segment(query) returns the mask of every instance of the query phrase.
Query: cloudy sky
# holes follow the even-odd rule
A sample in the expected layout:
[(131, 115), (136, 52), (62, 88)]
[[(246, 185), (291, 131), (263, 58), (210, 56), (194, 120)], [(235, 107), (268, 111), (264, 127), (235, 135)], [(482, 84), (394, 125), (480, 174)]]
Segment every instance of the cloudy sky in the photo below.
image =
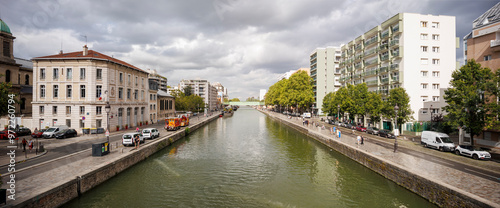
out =
[[(309, 55), (317, 47), (338, 46), (351, 40), (396, 14), (402, 12), (456, 16), (457, 37), (461, 38), (471, 31), (472, 21), (497, 3), (498, 0), (319, 0), (254, 0), (250, 1), (236, 0), (172, 0), (168, 1), (106, 0), (1, 0), (0, 5), (0, 18), (7, 23), (16, 38), (14, 52), (16, 57), (30, 59), (34, 57), (57, 54), (61, 48), (65, 52), (81, 51), (83, 45), (87, 44), (89, 48), (120, 59), (143, 69), (155, 69), (162, 75), (167, 76), (169, 85), (177, 85), (181, 79), (205, 79), (211, 82), (219, 82), (228, 88), (230, 97), (244, 99), (252, 96), (259, 97), (259, 89), (267, 89), (276, 82), (279, 75), (291, 70), (309, 66)], [(457, 60), (462, 60), (462, 49), (457, 49)]]

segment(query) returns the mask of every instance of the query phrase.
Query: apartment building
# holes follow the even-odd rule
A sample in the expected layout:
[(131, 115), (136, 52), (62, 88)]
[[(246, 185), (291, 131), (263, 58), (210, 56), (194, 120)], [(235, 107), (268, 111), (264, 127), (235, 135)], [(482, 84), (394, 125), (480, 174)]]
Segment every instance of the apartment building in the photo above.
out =
[(278, 81), (285, 79), (287, 79), (291, 77), (291, 75), (292, 75), (300, 71), (305, 71), (310, 77), (310, 68), (300, 68), (296, 70), (291, 70), (283, 74), (278, 76)]
[(208, 112), (209, 111), (217, 109), (217, 89), (213, 86), (206, 80), (181, 80), (179, 84), (179, 88), (182, 92), (186, 86), (191, 86), (192, 93), (201, 97), (202, 97), (207, 107)]
[[(410, 97), (410, 106), (414, 113), (413, 117), (415, 121), (428, 121), (430, 112), (439, 113), (442, 106), (437, 106), (443, 98), (440, 91), (449, 87), (452, 72), (456, 69), (456, 50), (458, 43), (455, 33), (455, 16), (439, 16), (408, 13), (399, 13), (378, 25), (346, 44), (342, 48), (342, 57), (340, 65), (342, 75), (340, 81), (342, 85), (366, 83), (369, 91), (378, 92), (386, 100), (390, 89), (402, 87)], [(435, 101), (432, 109), (424, 108), (424, 102)], [(387, 127), (391, 121), (387, 120), (383, 122), (383, 126)]]
[(107, 128), (107, 116), (104, 108), (108, 100), (111, 107), (109, 118), (111, 130), (115, 130), (117, 125), (120, 129), (135, 127), (148, 120), (148, 101), (146, 97), (148, 93), (148, 73), (130, 64), (120, 60), (89, 49), (85, 45), (82, 51), (52, 55), (33, 58), (33, 70), (34, 76), (33, 83), (33, 126), (40, 128), (56, 125), (66, 125), (80, 131), (84, 128)]
[(323, 98), (330, 92), (334, 92), (338, 90), (341, 85), (339, 81), (341, 75), (340, 71), (341, 49), (340, 47), (328, 47), (324, 48), (318, 48), (313, 51), (310, 56), (310, 75), (313, 80), (313, 90), (315, 98), (314, 109), (315, 113), (322, 115), (323, 113), (321, 109), (323, 104)]
[[(464, 50), (464, 59), (469, 60), (473, 59), (483, 67), (487, 67), (496, 72), (500, 67), (500, 3), (498, 3), (473, 21), (472, 26), (472, 31), (463, 38)], [(500, 140), (500, 131), (493, 129), (489, 129), (484, 131), (482, 135), (475, 139), (476, 144), (489, 147), (500, 148), (499, 142)], [(495, 99), (491, 99), (499, 103), (500, 101), (498, 97)]]
[(151, 123), (157, 123), (159, 119), (157, 115), (158, 113), (157, 105), (158, 101), (159, 82), (154, 78), (149, 77), (148, 80), (149, 87), (148, 94), (147, 98), (149, 98), (147, 112), (148, 110), (150, 124)]

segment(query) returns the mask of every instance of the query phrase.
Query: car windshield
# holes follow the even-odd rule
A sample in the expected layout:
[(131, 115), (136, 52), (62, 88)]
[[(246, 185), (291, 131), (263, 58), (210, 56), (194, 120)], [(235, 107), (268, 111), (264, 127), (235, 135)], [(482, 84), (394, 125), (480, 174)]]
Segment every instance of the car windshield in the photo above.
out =
[(443, 143), (453, 143), (453, 141), (448, 137), (440, 137), (440, 139), (441, 139)]
[(50, 128), (45, 131), (47, 132), (53, 132), (57, 129), (55, 128)]
[(123, 138), (126, 139), (131, 139), (132, 138), (131, 135), (124, 135)]
[(48, 129), (42, 129), (40, 130), (38, 131), (40, 132), (44, 132)]
[(475, 147), (470, 148), (474, 151), (484, 151), (482, 148), (474, 146)]
[(379, 129), (375, 127), (371, 128), (374, 130), (378, 130)]
[(68, 131), (68, 129), (64, 129), (66, 130), (62, 130), (58, 133), (64, 133)]
[(148, 130), (143, 130), (143, 133), (150, 133), (150, 131)]

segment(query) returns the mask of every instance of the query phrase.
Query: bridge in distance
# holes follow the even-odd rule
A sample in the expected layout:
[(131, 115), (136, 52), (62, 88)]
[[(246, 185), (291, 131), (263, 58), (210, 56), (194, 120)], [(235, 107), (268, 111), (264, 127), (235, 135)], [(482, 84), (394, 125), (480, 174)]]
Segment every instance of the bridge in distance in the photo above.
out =
[(252, 106), (263, 105), (266, 103), (262, 102), (257, 102), (259, 101), (251, 102), (236, 102), (230, 101), (232, 102), (226, 102), (223, 104), (227, 105), (231, 105), (246, 106), (244, 105), (248, 106)]

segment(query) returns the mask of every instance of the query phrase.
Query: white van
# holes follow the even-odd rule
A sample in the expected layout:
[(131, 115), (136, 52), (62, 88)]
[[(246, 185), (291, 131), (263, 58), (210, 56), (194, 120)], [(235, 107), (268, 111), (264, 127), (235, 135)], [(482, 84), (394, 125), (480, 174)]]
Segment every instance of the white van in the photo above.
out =
[(57, 133), (62, 130), (66, 129), (70, 129), (68, 128), (70, 127), (63, 125), (59, 126), (55, 126), (47, 129), (42, 135), (43, 138), (54, 138), (56, 133)]
[(311, 113), (303, 113), (302, 117), (305, 118), (311, 118)]
[(455, 147), (455, 144), (451, 140), (448, 135), (443, 133), (431, 131), (423, 131), (421, 137), (421, 144), (425, 146), (426, 147), (438, 149), (441, 151), (454, 151)]

